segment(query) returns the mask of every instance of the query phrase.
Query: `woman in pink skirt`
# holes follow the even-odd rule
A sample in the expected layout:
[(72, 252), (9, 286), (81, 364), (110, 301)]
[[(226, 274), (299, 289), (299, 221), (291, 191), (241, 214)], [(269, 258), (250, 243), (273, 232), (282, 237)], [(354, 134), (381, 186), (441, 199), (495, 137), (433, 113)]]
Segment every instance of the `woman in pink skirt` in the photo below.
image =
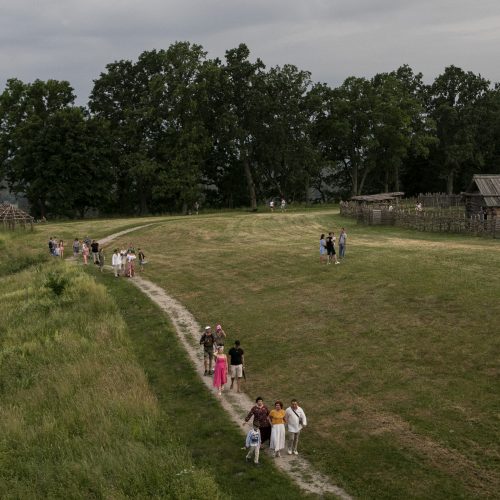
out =
[(213, 381), (213, 385), (218, 391), (218, 395), (221, 395), (221, 391), (223, 390), (224, 386), (227, 382), (228, 365), (226, 356), (223, 352), (225, 347), (219, 345), (215, 354), (216, 361), (215, 362), (215, 368)]

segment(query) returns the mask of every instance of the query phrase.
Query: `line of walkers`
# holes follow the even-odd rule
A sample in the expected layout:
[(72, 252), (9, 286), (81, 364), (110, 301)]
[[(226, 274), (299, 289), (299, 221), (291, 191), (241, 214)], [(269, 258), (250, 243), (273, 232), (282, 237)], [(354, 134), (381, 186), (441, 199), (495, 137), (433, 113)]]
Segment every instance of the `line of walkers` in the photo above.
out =
[[(276, 401), (271, 411), (264, 405), (262, 397), (258, 396), (255, 404), (251, 409), (245, 419), (244, 425), (253, 418), (253, 427), (247, 434), (245, 446), (249, 451), (246, 457), (246, 461), (251, 461), (252, 457), (255, 464), (259, 464), (259, 454), (264, 442), (269, 441), (269, 447), (275, 457), (281, 457), (281, 451), (285, 449), (285, 424), (288, 431), (288, 455), (298, 455), (297, 449), (300, 432), (307, 424), (306, 415), (296, 399), (292, 400), (289, 408), (284, 410), (282, 401)], [(213, 385), (220, 397), (227, 382), (228, 372), (231, 378), (230, 391), (236, 386), (237, 393), (241, 393), (241, 381), (246, 379), (244, 365), (244, 351), (239, 340), (234, 341), (234, 346), (229, 349), (228, 354), (224, 354), (224, 347), (227, 336), (221, 325), (217, 324), (214, 334), (210, 326), (206, 326), (199, 342), (203, 347), (204, 361), (204, 376), (213, 376)]]

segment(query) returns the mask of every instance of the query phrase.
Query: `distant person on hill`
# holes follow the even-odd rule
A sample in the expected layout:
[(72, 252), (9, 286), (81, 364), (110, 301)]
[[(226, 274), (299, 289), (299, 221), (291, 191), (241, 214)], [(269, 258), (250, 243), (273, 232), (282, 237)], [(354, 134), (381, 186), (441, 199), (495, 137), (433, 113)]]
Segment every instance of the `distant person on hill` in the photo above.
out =
[(346, 243), (347, 239), (347, 235), (344, 226), (341, 230), (339, 237), (339, 257), (344, 259), (345, 255)]
[(62, 260), (64, 257), (64, 241), (62, 240), (60, 240), (58, 246), (59, 252), (59, 256)]
[(217, 348), (215, 355), (215, 368), (214, 372), (213, 385), (218, 391), (219, 397), (224, 389), (224, 387), (227, 382), (227, 378), (228, 368), (227, 357), (224, 353), (224, 346), (220, 345)]
[(196, 215), (199, 215), (199, 211), (200, 205), (198, 201), (196, 201), (194, 205)]
[(134, 250), (130, 250), (127, 254), (127, 276), (131, 278), (135, 277), (135, 262), (136, 256)]
[(93, 259), (93, 263), (97, 265), (98, 265), (98, 261), (99, 243), (95, 240), (93, 240), (91, 244), (91, 248)]
[(82, 256), (84, 265), (88, 265), (88, 259), (90, 251), (89, 248), (86, 243), (83, 243), (82, 246)]
[(146, 260), (144, 252), (139, 248), (138, 251), (139, 269), (142, 272), (144, 269), (144, 265), (146, 262)]
[(260, 427), (261, 437), (261, 444), (264, 443), (270, 439), (271, 431), (271, 426), (270, 422), (268, 418), (269, 414), (268, 408), (264, 405), (262, 397), (258, 396), (256, 399), (256, 403), (251, 409), (245, 419), (245, 423), (249, 421), (252, 417), (254, 422), (258, 422)]
[(324, 262), (325, 262), (327, 251), (325, 236), (324, 234), (321, 234), (319, 244), (320, 264)]
[(281, 210), (282, 212), (286, 211), (286, 201), (283, 197), (281, 200)]
[(53, 255), (53, 238), (54, 237), (50, 236), (48, 242), (49, 253), (52, 255)]
[(261, 465), (259, 463), (259, 458), (261, 442), (261, 438), (260, 427), (258, 422), (254, 420), (253, 427), (247, 434), (246, 440), (245, 447), (249, 450), (246, 456), (246, 461), (250, 462), (253, 456), (255, 466)]
[(211, 327), (206, 325), (205, 330), (200, 339), (199, 343), (203, 346), (204, 362), (204, 376), (211, 375), (214, 373), (212, 369), (214, 353), (214, 337), (212, 334)]
[(328, 251), (328, 246), (330, 241), (330, 249), (328, 255), (328, 264), (329, 262), (330, 264), (333, 259), (335, 262), (335, 264), (339, 264), (339, 262), (337, 258), (335, 247), (336, 238), (334, 234), (334, 232), (330, 232), (326, 241), (327, 241), (327, 249)]
[(115, 249), (112, 258), (112, 265), (114, 272), (115, 277), (119, 277), (119, 275), (121, 267), (121, 256), (118, 250), (119, 249)]
[(274, 212), (274, 200), (271, 200), (269, 203), (269, 205), (271, 212)]
[(243, 378), (244, 360), (244, 350), (240, 346), (240, 341), (236, 340), (233, 347), (229, 348), (228, 354), (230, 358), (230, 370), (231, 382), (230, 389), (233, 389), (234, 382), (236, 379), (236, 384), (237, 392), (240, 393), (241, 391), (241, 379)]
[(299, 455), (297, 450), (299, 437), (301, 431), (307, 424), (306, 416), (302, 408), (298, 405), (298, 401), (292, 398), (290, 407), (288, 407), (285, 411), (288, 430), (288, 455), (294, 454)]
[(73, 254), (75, 258), (77, 258), (79, 254), (80, 250), (80, 243), (78, 239), (79, 238), (75, 238), (73, 242)]
[(103, 272), (103, 270), (105, 262), (105, 257), (103, 247), (99, 248), (98, 256), (99, 262), (99, 266), (100, 272)]

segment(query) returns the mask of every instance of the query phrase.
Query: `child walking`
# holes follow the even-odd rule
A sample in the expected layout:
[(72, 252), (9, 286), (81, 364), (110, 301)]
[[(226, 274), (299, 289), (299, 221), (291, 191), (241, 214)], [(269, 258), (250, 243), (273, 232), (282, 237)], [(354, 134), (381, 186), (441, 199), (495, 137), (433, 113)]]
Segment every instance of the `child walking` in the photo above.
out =
[(247, 434), (245, 447), (249, 450), (246, 456), (246, 461), (250, 462), (253, 454), (254, 464), (258, 466), (259, 465), (259, 456), (261, 443), (260, 424), (254, 420), (253, 424), (253, 428)]

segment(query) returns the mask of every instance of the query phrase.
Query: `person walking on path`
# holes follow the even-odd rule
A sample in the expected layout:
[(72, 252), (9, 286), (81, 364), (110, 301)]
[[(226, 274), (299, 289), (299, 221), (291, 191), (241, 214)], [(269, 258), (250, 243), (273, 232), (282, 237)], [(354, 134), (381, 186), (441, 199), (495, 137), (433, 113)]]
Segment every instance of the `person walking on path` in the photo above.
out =
[(347, 236), (346, 232), (344, 227), (343, 226), (339, 235), (339, 258), (341, 258), (341, 259), (345, 257), (345, 253)]
[(103, 272), (103, 270), (105, 262), (105, 257), (103, 247), (99, 248), (98, 257), (99, 268), (100, 272)]
[(246, 461), (250, 462), (253, 456), (255, 466), (259, 466), (259, 458), (261, 442), (261, 436), (259, 423), (256, 421), (253, 422), (253, 427), (247, 434), (245, 446), (249, 450), (246, 456)]
[(281, 207), (280, 207), (282, 212), (285, 212), (286, 210), (286, 201), (283, 197), (281, 200)]
[(240, 393), (241, 391), (241, 380), (243, 376), (244, 362), (244, 350), (240, 346), (240, 341), (236, 340), (233, 347), (227, 352), (230, 358), (230, 370), (231, 382), (230, 389), (233, 389), (234, 382), (236, 378), (236, 384), (237, 392)]
[(112, 265), (114, 272), (115, 277), (119, 277), (120, 270), (121, 266), (121, 256), (118, 250), (119, 249), (115, 249), (112, 258)]
[(268, 407), (264, 405), (262, 397), (258, 396), (256, 399), (256, 403), (250, 410), (244, 422), (247, 423), (253, 416), (253, 423), (258, 422), (261, 434), (261, 445), (270, 439), (271, 431), (271, 425), (268, 417), (269, 413)]
[(59, 257), (62, 259), (64, 259), (64, 241), (62, 240), (60, 240), (58, 245), (59, 253)]
[(268, 418), (271, 425), (270, 449), (274, 451), (274, 457), (281, 457), (281, 450), (285, 449), (285, 429), (286, 417), (285, 410), (283, 410), (283, 403), (278, 400), (275, 403), (275, 408), (269, 412)]
[(84, 265), (88, 265), (88, 259), (90, 251), (89, 252), (89, 247), (84, 243), (83, 242), (82, 249), (82, 253), (83, 261)]
[(258, 396), (255, 401), (256, 403), (250, 410), (246, 418), (245, 419), (245, 423), (249, 421), (253, 416), (253, 422), (258, 422), (261, 434), (261, 449), (263, 444), (270, 439), (271, 431), (271, 425), (269, 419), (269, 410), (263, 402), (262, 396)]
[(135, 260), (136, 258), (135, 251), (130, 249), (127, 255), (127, 276), (131, 278), (135, 277)]
[(78, 239), (79, 238), (75, 238), (73, 242), (73, 254), (75, 258), (77, 258), (79, 254), (80, 250), (80, 243)]
[(220, 324), (216, 325), (216, 330), (214, 335), (214, 339), (216, 346), (224, 346), (225, 344), (226, 334), (222, 328)]
[(93, 259), (93, 263), (96, 265), (98, 265), (98, 261), (99, 243), (95, 240), (93, 240), (91, 244), (91, 248)]
[(307, 424), (306, 416), (302, 408), (298, 405), (298, 401), (292, 398), (290, 407), (287, 408), (285, 412), (288, 430), (288, 440), (287, 451), (290, 456), (292, 454), (299, 455), (297, 450), (300, 432)]
[(146, 260), (144, 252), (139, 248), (138, 250), (139, 268), (140, 272), (144, 271), (144, 265), (146, 262)]
[(121, 250), (120, 254), (121, 260), (121, 265), (120, 267), (122, 275), (125, 276), (127, 275), (127, 254), (126, 250)]
[(227, 382), (227, 378), (228, 368), (227, 357), (224, 353), (224, 346), (220, 345), (221, 346), (217, 346), (217, 350), (215, 354), (215, 368), (214, 372), (213, 385), (218, 391), (219, 397), (224, 389), (224, 387)]
[(212, 334), (210, 326), (206, 326), (205, 330), (200, 339), (199, 344), (203, 345), (204, 355), (204, 376), (211, 375), (214, 373), (212, 369), (213, 360), (214, 354), (214, 337)]

